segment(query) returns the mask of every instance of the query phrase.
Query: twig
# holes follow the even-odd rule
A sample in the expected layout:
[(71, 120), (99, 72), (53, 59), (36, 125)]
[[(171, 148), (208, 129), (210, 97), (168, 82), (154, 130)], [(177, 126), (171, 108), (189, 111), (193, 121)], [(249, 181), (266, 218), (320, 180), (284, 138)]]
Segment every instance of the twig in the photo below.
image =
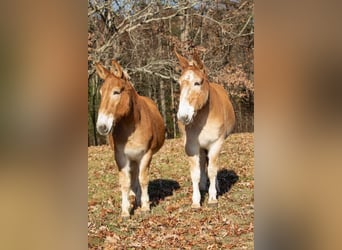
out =
[(248, 24), (253, 16), (252, 14), (251, 14), (248, 19), (247, 21), (239, 33), (238, 36), (242, 36), (241, 35), (246, 28)]
[(169, 75), (164, 75), (160, 73), (152, 71), (152, 70), (147, 69), (143, 67), (138, 68), (138, 67), (133, 69), (131, 68), (128, 69), (128, 70), (134, 73), (137, 72), (142, 72), (147, 73), (149, 74), (158, 76), (164, 79), (171, 79), (175, 81), (179, 81), (177, 80), (179, 79), (171, 75), (167, 76)]

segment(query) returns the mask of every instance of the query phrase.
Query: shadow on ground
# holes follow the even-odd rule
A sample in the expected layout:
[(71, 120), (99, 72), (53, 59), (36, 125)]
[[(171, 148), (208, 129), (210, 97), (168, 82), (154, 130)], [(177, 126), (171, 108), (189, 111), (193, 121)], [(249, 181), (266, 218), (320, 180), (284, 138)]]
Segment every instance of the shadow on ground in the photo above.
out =
[[(217, 181), (216, 186), (217, 192), (217, 196), (221, 196), (228, 192), (231, 188), (238, 180), (239, 178), (237, 174), (233, 170), (221, 169), (223, 170), (219, 170), (217, 174)], [(201, 190), (201, 197), (200, 204), (203, 205), (205, 198), (206, 194), (208, 194), (209, 184), (210, 184), (208, 179), (207, 187), (206, 190)]]
[(180, 187), (179, 183), (176, 181), (168, 179), (155, 179), (157, 180), (150, 181), (148, 187), (149, 198), (151, 202), (151, 207), (158, 205), (160, 200), (166, 199), (165, 198), (165, 197), (173, 195), (173, 191), (179, 189)]
[(239, 179), (238, 175), (232, 170), (223, 169), (219, 171), (217, 175), (218, 187), (218, 196), (221, 196), (229, 191), (231, 188)]

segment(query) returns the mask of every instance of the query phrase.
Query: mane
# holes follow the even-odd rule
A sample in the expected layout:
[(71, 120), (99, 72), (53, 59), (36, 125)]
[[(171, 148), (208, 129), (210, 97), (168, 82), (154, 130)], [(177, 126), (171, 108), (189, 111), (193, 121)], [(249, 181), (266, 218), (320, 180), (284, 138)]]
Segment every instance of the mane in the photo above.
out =
[(132, 87), (134, 89), (135, 89), (134, 85), (131, 81), (131, 77), (129, 75), (126, 70), (122, 70), (122, 73), (124, 77), (127, 81)]
[(126, 70), (122, 70), (122, 72), (124, 76), (127, 80), (131, 80), (131, 77), (129, 75)]

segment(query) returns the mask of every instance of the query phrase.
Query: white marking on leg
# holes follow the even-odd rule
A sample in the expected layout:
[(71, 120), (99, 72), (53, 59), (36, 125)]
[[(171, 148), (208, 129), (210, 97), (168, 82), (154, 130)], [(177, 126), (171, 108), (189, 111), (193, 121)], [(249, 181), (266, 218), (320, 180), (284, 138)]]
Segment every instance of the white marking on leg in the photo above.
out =
[(208, 173), (210, 181), (209, 190), (209, 196), (208, 203), (217, 203), (217, 194), (216, 185), (217, 171), (217, 167), (212, 164), (210, 165), (209, 166)]
[(122, 212), (121, 216), (125, 217), (129, 216), (129, 207), (130, 209), (129, 194), (131, 185), (131, 181), (129, 164), (128, 164), (123, 168), (121, 169), (119, 174), (121, 191), (122, 195)]
[(149, 177), (148, 173), (149, 169), (149, 165), (151, 161), (152, 155), (152, 153), (151, 152), (147, 152), (142, 158), (139, 165), (139, 180), (141, 188), (141, 210), (144, 211), (149, 211), (150, 209), (148, 191), (148, 187)]
[(223, 140), (218, 140), (211, 146), (209, 151), (208, 154), (209, 160), (208, 171), (208, 175), (210, 183), (209, 188), (209, 196), (208, 203), (217, 203), (217, 189), (216, 191), (217, 174), (218, 170), (217, 161), (223, 142)]
[(193, 187), (192, 206), (193, 208), (197, 208), (201, 206), (200, 205), (201, 196), (199, 188), (200, 176), (200, 172), (199, 155), (195, 155), (195, 156), (190, 157), (190, 162), (191, 166), (190, 168), (192, 181)]

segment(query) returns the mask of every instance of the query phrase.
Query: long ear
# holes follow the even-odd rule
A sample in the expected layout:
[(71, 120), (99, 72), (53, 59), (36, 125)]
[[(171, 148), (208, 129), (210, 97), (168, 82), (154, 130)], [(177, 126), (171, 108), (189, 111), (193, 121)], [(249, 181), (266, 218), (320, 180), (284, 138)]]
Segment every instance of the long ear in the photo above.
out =
[(194, 50), (193, 55), (193, 59), (197, 67), (198, 67), (201, 71), (204, 67), (203, 63), (198, 54), (196, 50)]
[(114, 60), (112, 60), (111, 74), (112, 72), (116, 77), (121, 78), (123, 74), (122, 73), (122, 69), (120, 65)]
[(189, 63), (187, 59), (177, 53), (176, 49), (174, 49), (174, 51), (177, 57), (182, 68), (182, 70), (183, 70), (189, 66)]
[(99, 63), (97, 63), (95, 64), (96, 68), (96, 71), (100, 78), (104, 80), (106, 79), (110, 72)]

